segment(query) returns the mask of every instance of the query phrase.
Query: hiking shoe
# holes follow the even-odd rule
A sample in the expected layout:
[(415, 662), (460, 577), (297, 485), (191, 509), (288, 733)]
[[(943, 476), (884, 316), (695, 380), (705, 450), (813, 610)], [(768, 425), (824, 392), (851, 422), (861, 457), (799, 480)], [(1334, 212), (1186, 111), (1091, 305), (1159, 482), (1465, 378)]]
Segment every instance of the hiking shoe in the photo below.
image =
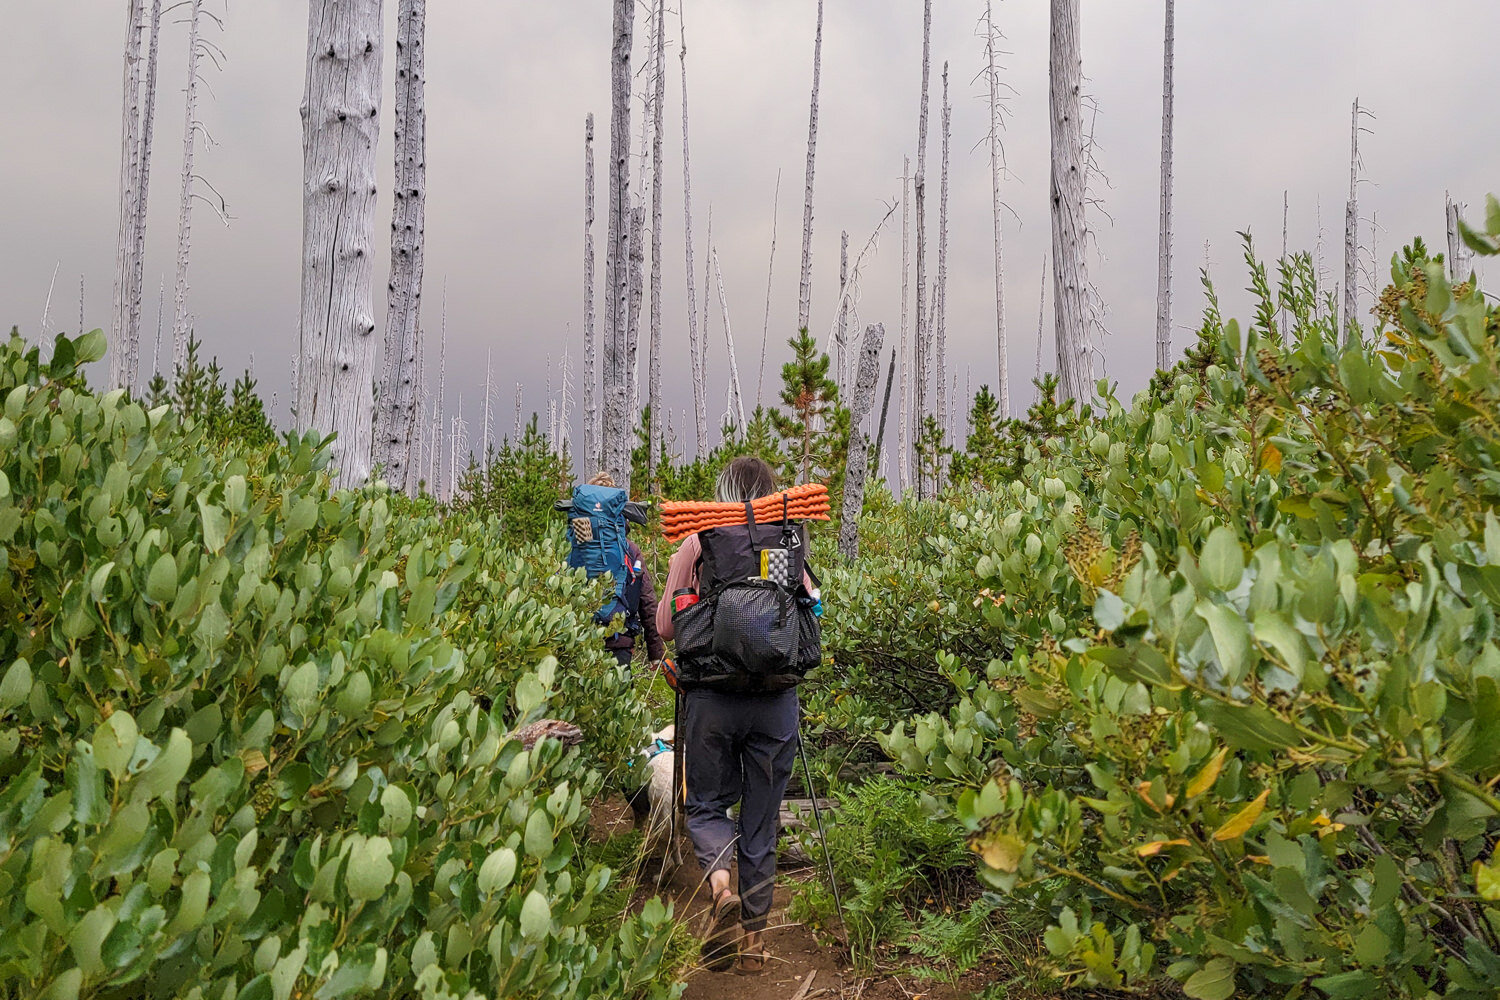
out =
[(741, 899), (731, 891), (726, 890), (716, 898), (710, 913), (702, 948), (702, 955), (705, 967), (712, 971), (721, 972), (729, 969), (735, 958), (735, 945), (741, 912)]

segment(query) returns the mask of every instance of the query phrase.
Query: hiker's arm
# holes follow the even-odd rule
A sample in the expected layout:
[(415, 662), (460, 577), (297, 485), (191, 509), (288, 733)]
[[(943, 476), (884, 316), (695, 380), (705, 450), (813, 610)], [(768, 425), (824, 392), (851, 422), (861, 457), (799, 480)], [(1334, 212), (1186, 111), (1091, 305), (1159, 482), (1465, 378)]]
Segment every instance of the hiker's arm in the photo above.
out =
[(657, 606), (656, 623), (660, 638), (669, 640), (676, 636), (672, 621), (673, 596), (678, 589), (689, 588), (696, 589), (696, 565), (702, 550), (696, 535), (690, 535), (672, 556), (663, 590), (663, 598)]
[(654, 662), (661, 660), (665, 653), (663, 640), (657, 626), (658, 600), (650, 571), (643, 566), (642, 589), (637, 613), (642, 625), (649, 661)]

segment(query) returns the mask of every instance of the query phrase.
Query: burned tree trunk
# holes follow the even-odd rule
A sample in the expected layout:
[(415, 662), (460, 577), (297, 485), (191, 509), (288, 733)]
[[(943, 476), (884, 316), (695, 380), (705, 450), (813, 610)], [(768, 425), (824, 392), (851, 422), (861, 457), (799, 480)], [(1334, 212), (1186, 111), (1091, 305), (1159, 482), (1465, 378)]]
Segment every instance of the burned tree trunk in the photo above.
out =
[(1000, 195), (1001, 157), (999, 134), (1001, 126), (998, 69), (996, 59), (996, 30), (993, 23), (991, 0), (986, 1), (986, 46), (990, 120), (988, 134), (991, 173), (996, 295), (999, 407), (1001, 419), (1008, 419), (1010, 415), (1010, 394), (1008, 380), (1008, 351), (1004, 304), (1004, 274), (1002, 244), (1002, 204)]
[(823, 16), (823, 0), (818, 0), (817, 18), (807, 151), (801, 267), (799, 287), (799, 329), (807, 329), (809, 325), (811, 297), (811, 256), (815, 152), (817, 131)]
[(197, 92), (200, 48), (199, 29), (202, 0), (190, 0), (188, 66), (184, 119), (184, 142), (180, 192), (176, 268), (174, 291), (174, 320), (172, 330), (172, 370), (184, 363), (190, 324), (187, 309), (188, 284), (195, 153), (198, 127), (197, 116)]
[(374, 212), (376, 204), (376, 146), (379, 135), (383, 0), (313, 0), (309, 8), (309, 38), (305, 96), (302, 108), (304, 147), (304, 198), (299, 381), (299, 424), (337, 437), (332, 450), (338, 485), (351, 486), (364, 482), (370, 471), (374, 410), (372, 390), (375, 348), (372, 296)]
[(851, 561), (858, 557), (858, 528), (870, 463), (868, 453), (869, 441), (858, 429), (872, 407), (879, 371), (879, 357), (885, 334), (883, 324), (874, 324), (866, 328), (850, 405), (851, 427), (847, 452), (839, 542), (840, 549), (845, 558)]
[(627, 328), (629, 311), (631, 219), (629, 185), (630, 96), (631, 92), (630, 57), (633, 29), (633, 5), (630, 0), (615, 0), (613, 11), (611, 158), (609, 172), (608, 231), (609, 245), (606, 253), (605, 282), (609, 291), (605, 327), (605, 354), (603, 370), (604, 416), (602, 427), (602, 464), (622, 487), (629, 489), (630, 469), (629, 387), (627, 380)]
[(905, 491), (910, 481), (910, 430), (909, 409), (911, 402), (911, 383), (912, 354), (909, 348), (909, 306), (910, 248), (909, 215), (911, 187), (909, 157), (903, 157), (902, 224), (902, 265), (900, 351), (901, 365), (901, 377), (898, 419), (898, 479), (901, 490)]
[(883, 403), (878, 425), (878, 430), (874, 444), (875, 450), (874, 471), (879, 473), (881, 465), (881, 458), (884, 453), (884, 445), (886, 429), (896, 365), (897, 351), (893, 349), (888, 369)]
[(711, 244), (710, 254), (714, 270), (726, 340), (730, 371), (731, 410), (739, 429), (743, 430), (746, 423), (744, 406), (731, 327), (725, 294), (722, 274), (716, 250)]
[(161, 17), (161, 0), (153, 0), (152, 5), (143, 113), (142, 111), (136, 216), (134, 228), (135, 250), (133, 254), (129, 301), (129, 331), (126, 339), (129, 346), (127, 382), (133, 393), (139, 394), (144, 387), (140, 372), (141, 324), (146, 229), (150, 167), (154, 129), (154, 118), (159, 58), (159, 33)]
[(127, 25), (122, 93), (121, 164), (119, 187), (119, 213), (111, 324), (109, 385), (115, 388), (129, 388), (134, 380), (129, 370), (130, 349), (128, 344), (131, 287), (134, 271), (133, 259), (136, 251), (135, 228), (138, 217), (140, 144), (139, 140), (141, 71), (140, 58), (143, 6), (142, 0), (127, 0)]
[(935, 315), (935, 337), (937, 413), (940, 426), (947, 427), (950, 423), (946, 328), (945, 315), (947, 282), (948, 208), (949, 182), (949, 159), (951, 132), (951, 106), (949, 100), (948, 65), (945, 61), (942, 74), (943, 86), (940, 139), (940, 181), (938, 243), (938, 272), (934, 305)]
[(594, 118), (591, 112), (586, 118), (585, 149), (584, 274), (584, 449), (583, 464), (587, 474), (591, 475), (601, 467), (599, 432), (599, 387), (596, 363), (596, 343), (594, 289), (595, 259), (593, 228), (595, 211), (593, 146), (594, 132)]
[(781, 172), (779, 169), (773, 196), (773, 209), (766, 298), (763, 325), (762, 349), (760, 355), (756, 400), (757, 406), (761, 403), (763, 396), (764, 378), (769, 336), (769, 323), (771, 308), (777, 229), (777, 220), (779, 205), (779, 189)]
[(1450, 281), (1455, 284), (1469, 281), (1472, 276), (1471, 265), (1471, 254), (1461, 235), (1460, 224), (1463, 206), (1452, 201), (1450, 196), (1446, 201), (1446, 217), (1447, 259)]
[(426, 193), (424, 75), (425, 0), (400, 0), (397, 18), (396, 58), (394, 199), (390, 274), (383, 371), (380, 384), (375, 463), (384, 467), (386, 480), (398, 489), (407, 479), (416, 420), (415, 377), (424, 264), (425, 198)]
[(1358, 288), (1357, 284), (1358, 262), (1358, 206), (1357, 193), (1359, 158), (1358, 148), (1360, 105), (1356, 97), (1351, 118), (1351, 156), (1349, 196), (1346, 203), (1343, 308), (1343, 342), (1346, 344), (1357, 335)]
[(662, 152), (664, 133), (664, 62), (665, 0), (656, 0), (653, 71), (654, 88), (652, 126), (652, 218), (650, 296), (650, 337), (648, 369), (648, 403), (651, 414), (647, 467), (654, 472), (661, 445), (664, 422), (661, 405), (661, 325), (662, 187)]
[[(915, 310), (916, 314), (913, 408), (911, 435), (913, 446), (921, 437), (921, 430), (928, 408), (927, 395), (930, 359), (927, 322), (925, 248), (925, 171), (928, 121), (930, 62), (931, 0), (924, 0), (924, 22), (918, 144), (918, 164), (914, 183), (916, 216)], [(916, 484), (919, 499), (927, 496), (922, 478), (918, 475)]]
[(1057, 365), (1061, 398), (1082, 400), (1093, 391), (1094, 376), (1089, 311), (1085, 298), (1088, 285), (1085, 260), (1085, 188), (1081, 115), (1081, 62), (1079, 42), (1079, 0), (1052, 0), (1050, 42), (1051, 179), (1052, 229)]
[[(706, 388), (703, 382), (702, 356), (706, 351), (706, 344), (700, 336), (697, 318), (693, 248), (691, 194), (691, 178), (688, 133), (688, 97), (686, 63), (685, 23), (682, 12), (683, 0), (679, 0), (679, 19), (683, 153), (686, 283), (690, 361), (692, 373), (696, 443), (697, 454), (705, 454), (708, 437), (706, 414)], [(708, 306), (705, 281), (704, 311), (706, 324)]]
[(1165, 29), (1160, 209), (1156, 344), (1156, 363), (1160, 371), (1170, 367), (1171, 347), (1172, 290), (1172, 242), (1174, 67), (1175, 9), (1174, 0), (1165, 0)]

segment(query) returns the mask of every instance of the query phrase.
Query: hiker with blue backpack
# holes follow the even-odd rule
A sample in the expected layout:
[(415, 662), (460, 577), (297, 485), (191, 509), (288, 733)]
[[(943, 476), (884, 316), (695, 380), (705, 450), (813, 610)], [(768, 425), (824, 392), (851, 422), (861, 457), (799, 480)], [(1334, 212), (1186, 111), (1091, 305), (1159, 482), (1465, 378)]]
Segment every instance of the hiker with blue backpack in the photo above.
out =
[(644, 635), (648, 659), (652, 663), (661, 663), (665, 648), (656, 623), (657, 597), (651, 576), (640, 550), (627, 536), (628, 523), (645, 524), (644, 511), (631, 501), (608, 473), (601, 473), (574, 489), (571, 500), (558, 503), (558, 508), (568, 513), (569, 567), (584, 569), (591, 579), (606, 575), (614, 577), (614, 588), (594, 618), (599, 625), (607, 625), (620, 618), (624, 627), (607, 635), (603, 645), (613, 653), (620, 665), (629, 668), (633, 658), (637, 636)]

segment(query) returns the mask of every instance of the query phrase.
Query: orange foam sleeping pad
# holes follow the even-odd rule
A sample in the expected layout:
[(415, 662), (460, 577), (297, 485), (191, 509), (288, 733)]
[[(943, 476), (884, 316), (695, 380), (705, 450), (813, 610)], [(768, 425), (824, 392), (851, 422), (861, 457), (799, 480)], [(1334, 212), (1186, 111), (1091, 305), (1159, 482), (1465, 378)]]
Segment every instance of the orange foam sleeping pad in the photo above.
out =
[[(696, 532), (717, 527), (747, 523), (745, 504), (729, 502), (665, 502), (661, 508), (661, 523), (665, 540), (674, 543)], [(830, 520), (830, 507), (827, 489), (823, 484), (811, 483), (801, 485), (753, 501), (751, 506), (757, 521), (780, 522), (784, 516), (792, 520)]]

